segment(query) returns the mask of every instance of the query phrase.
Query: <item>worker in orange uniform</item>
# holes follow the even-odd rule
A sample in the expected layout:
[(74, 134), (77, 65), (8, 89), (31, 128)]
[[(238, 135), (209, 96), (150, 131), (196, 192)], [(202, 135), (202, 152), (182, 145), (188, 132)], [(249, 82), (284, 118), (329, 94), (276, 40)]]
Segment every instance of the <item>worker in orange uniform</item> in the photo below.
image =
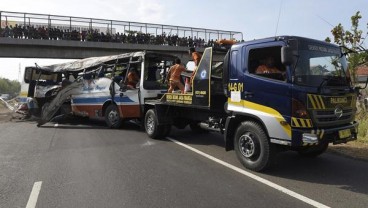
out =
[(175, 61), (175, 65), (172, 66), (169, 70), (168, 77), (169, 75), (169, 87), (168, 92), (170, 93), (177, 87), (180, 89), (181, 93), (184, 93), (184, 86), (181, 82), (180, 77), (181, 73), (186, 70), (185, 69), (184, 66), (181, 65), (181, 60), (178, 58), (176, 58)]
[(195, 67), (190, 79), (190, 83), (192, 83), (192, 81), (196, 72), (201, 59), (201, 55), (197, 52), (196, 53), (195, 47), (194, 49), (193, 47), (189, 49), (189, 54), (192, 58), (193, 62), (194, 60)]
[(283, 73), (280, 70), (275, 67), (275, 62), (273, 57), (269, 56), (269, 57), (265, 59), (264, 64), (260, 65), (261, 66), (258, 66), (255, 73), (257, 74), (274, 73)]
[(135, 89), (140, 77), (139, 76), (138, 70), (134, 68), (131, 68), (127, 76), (126, 82), (128, 89)]

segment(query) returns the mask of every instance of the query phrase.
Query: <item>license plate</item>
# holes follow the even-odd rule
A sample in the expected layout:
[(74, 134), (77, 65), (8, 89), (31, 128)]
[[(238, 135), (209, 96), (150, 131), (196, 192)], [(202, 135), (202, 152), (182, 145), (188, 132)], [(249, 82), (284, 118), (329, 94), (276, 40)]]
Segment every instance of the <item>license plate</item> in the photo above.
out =
[(339, 138), (341, 139), (346, 138), (351, 136), (351, 132), (350, 129), (346, 129), (344, 130), (340, 130), (339, 133)]

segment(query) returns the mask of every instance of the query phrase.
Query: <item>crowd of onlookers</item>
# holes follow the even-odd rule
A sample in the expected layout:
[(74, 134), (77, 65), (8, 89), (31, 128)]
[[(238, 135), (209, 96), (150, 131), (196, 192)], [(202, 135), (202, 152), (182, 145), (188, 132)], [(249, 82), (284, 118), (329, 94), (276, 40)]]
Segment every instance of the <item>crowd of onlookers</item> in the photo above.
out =
[(49, 27), (39, 26), (41, 27), (14, 25), (14, 27), (11, 25), (0, 29), (0, 37), (4, 37), (24, 39), (33, 39), (56, 40), (88, 41), (99, 42), (113, 42), (120, 43), (143, 44), (166, 45), (174, 46), (195, 47), (217, 46), (216, 40), (210, 40), (206, 41), (202, 38), (192, 37), (179, 37), (178, 35), (165, 33), (156, 35), (133, 31), (126, 31), (126, 33), (120, 33), (118, 32), (113, 34), (101, 32), (92, 29), (80, 31), (67, 29), (65, 30), (53, 27)]

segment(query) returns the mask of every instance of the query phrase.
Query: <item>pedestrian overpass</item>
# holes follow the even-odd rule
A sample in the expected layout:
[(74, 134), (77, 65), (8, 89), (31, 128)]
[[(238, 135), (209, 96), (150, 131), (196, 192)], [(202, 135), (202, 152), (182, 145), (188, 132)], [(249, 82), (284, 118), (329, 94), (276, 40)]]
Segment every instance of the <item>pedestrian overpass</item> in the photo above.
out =
[[(188, 52), (188, 48), (195, 44), (192, 40), (199, 39), (206, 43), (211, 40), (230, 39), (242, 40), (243, 36), (241, 32), (188, 27), (124, 21), (96, 19), (90, 18), (53, 15), (0, 11), (1, 32), (0, 43), (0, 57), (15, 58), (35, 58), (76, 59), (117, 54), (128, 52), (146, 50), (173, 54), (181, 58), (183, 62), (189, 59)], [(176, 36), (181, 40), (190, 40), (183, 44), (178, 43), (174, 45), (163, 43), (148, 43), (138, 44), (131, 41), (119, 42), (101, 42), (80, 40), (78, 41), (68, 39), (70, 38), (51, 37), (51, 31), (54, 29), (67, 33), (75, 32), (81, 36), (88, 31), (97, 31), (102, 34), (114, 35), (126, 33), (134, 37), (140, 34), (148, 34), (158, 39), (163, 37)], [(31, 38), (28, 28), (42, 28), (49, 33), (46, 38), (44, 37)], [(199, 52), (203, 51), (204, 44), (196, 47)], [(20, 32), (20, 34), (15, 33), (18, 28)]]

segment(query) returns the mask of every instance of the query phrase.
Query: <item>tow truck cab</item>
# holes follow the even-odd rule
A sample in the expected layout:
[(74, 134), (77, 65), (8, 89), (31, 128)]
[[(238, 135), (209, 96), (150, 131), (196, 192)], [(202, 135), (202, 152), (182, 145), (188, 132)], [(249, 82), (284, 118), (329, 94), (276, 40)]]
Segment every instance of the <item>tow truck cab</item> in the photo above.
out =
[[(335, 144), (357, 139), (357, 129), (358, 123), (354, 121), (356, 110), (356, 94), (347, 74), (347, 62), (345, 56), (337, 45), (315, 40), (300, 37), (282, 36), (251, 41), (238, 44), (232, 46), (225, 58), (223, 79), (224, 91), (228, 99), (226, 109), (229, 114), (226, 120), (225, 133), (226, 149), (230, 150), (238, 146), (244, 155), (251, 150), (249, 138), (237, 140), (236, 137), (239, 125), (246, 120), (250, 120), (263, 129), (271, 143), (283, 145), (302, 152), (318, 146), (312, 151), (316, 154), (322, 153), (331, 142)], [(277, 68), (280, 72), (259, 73), (258, 67), (267, 64), (271, 67)], [(274, 63), (267, 63), (270, 56), (274, 59)], [(238, 140), (239, 144), (235, 144)]]
[[(356, 139), (358, 123), (353, 120), (356, 110), (356, 90), (352, 86), (349, 77), (346, 72), (347, 68), (346, 58), (338, 46), (320, 41), (300, 37), (282, 36), (239, 43), (232, 46), (223, 59), (223, 63), (215, 64), (215, 55), (212, 48), (206, 48), (195, 72), (190, 91), (184, 94), (178, 93), (165, 93), (160, 100), (146, 100), (145, 105), (145, 116), (144, 123), (147, 134), (152, 138), (161, 138), (167, 135), (172, 125), (182, 129), (188, 124), (193, 131), (197, 131), (198, 125), (209, 130), (214, 130), (224, 134), (226, 151), (234, 149), (239, 160), (246, 168), (256, 171), (266, 170), (272, 163), (275, 158), (275, 154), (280, 150), (296, 150), (301, 155), (311, 157), (317, 156), (325, 152), (328, 147), (329, 143), (341, 143)], [(215, 73), (221, 64), (223, 67), (221, 73)]]

